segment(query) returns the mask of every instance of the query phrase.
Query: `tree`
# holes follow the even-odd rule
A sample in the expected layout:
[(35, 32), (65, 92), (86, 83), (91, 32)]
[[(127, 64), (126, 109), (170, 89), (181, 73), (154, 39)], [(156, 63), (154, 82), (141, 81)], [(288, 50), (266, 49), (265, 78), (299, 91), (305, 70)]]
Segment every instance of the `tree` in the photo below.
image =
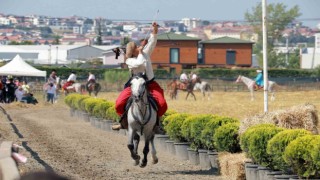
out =
[(97, 28), (97, 33), (98, 35), (96, 40), (96, 44), (98, 45), (102, 45), (102, 31), (101, 24), (101, 20), (100, 18), (97, 22), (98, 30)]
[[(301, 15), (299, 11), (299, 7), (297, 5), (287, 10), (287, 6), (282, 3), (275, 4), (269, 4), (267, 7), (267, 17), (268, 25), (267, 23), (268, 32), (267, 37), (268, 35), (268, 67), (281, 67), (283, 63), (277, 63), (278, 57), (279, 55), (274, 52), (274, 43), (282, 36), (282, 32), (288, 24)], [(259, 35), (258, 42), (254, 46), (253, 52), (257, 55), (259, 62), (262, 62), (262, 6), (260, 2), (257, 6), (252, 8), (252, 12), (245, 12), (245, 19), (253, 26), (255, 31)]]
[(54, 38), (54, 40), (52, 44), (57, 45), (61, 44), (60, 43), (60, 38), (61, 38), (59, 35), (55, 35)]

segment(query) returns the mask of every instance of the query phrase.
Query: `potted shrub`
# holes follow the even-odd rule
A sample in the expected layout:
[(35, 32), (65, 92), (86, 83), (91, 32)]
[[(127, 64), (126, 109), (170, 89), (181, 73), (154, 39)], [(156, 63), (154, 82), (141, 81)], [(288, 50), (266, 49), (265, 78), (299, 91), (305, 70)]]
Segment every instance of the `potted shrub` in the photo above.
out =
[(291, 167), (284, 161), (283, 156), (285, 149), (291, 141), (292, 141), (300, 137), (307, 135), (311, 135), (311, 132), (308, 131), (303, 129), (289, 129), (281, 132), (276, 135), (271, 139), (268, 142), (267, 148), (267, 152), (270, 156), (271, 158), (271, 162), (270, 167), (274, 170), (280, 170), (284, 172), (289, 173), (288, 171)]
[(240, 145), (243, 151), (245, 151), (249, 157), (253, 160), (255, 164), (250, 164), (246, 166), (246, 171), (249, 175), (248, 179), (257, 179), (259, 178), (258, 169), (258, 165), (256, 165), (256, 164), (267, 166), (270, 162), (271, 157), (267, 155), (266, 150), (267, 143), (272, 137), (284, 129), (280, 128), (279, 128), (272, 124), (260, 124), (251, 127), (246, 130), (240, 137)]
[(192, 121), (190, 126), (191, 128), (190, 135), (193, 140), (193, 147), (194, 147), (198, 150), (199, 154), (199, 161), (200, 165), (203, 170), (207, 170), (211, 169), (210, 160), (209, 162), (208, 154), (208, 150), (206, 149), (202, 149), (206, 146), (203, 144), (202, 145), (201, 135), (202, 131), (205, 127), (206, 123), (211, 119), (213, 118), (213, 115), (197, 115), (194, 120), (195, 121)]
[(216, 129), (213, 137), (214, 145), (217, 151), (226, 151), (232, 153), (236, 153), (241, 151), (240, 146), (238, 133), (240, 124), (238, 122), (236, 123), (232, 123), (226, 124), (221, 126)]
[(299, 175), (299, 177), (308, 178), (320, 178), (319, 154), (320, 142), (320, 136), (318, 135), (305, 135), (307, 136), (300, 137), (290, 142), (286, 148), (283, 157), (286, 163), (291, 167), (292, 167), (293, 171)]
[(181, 127), (181, 133), (184, 138), (189, 142), (191, 143), (190, 147), (188, 149), (187, 147), (188, 154), (188, 158), (191, 164), (198, 165), (199, 163), (199, 154), (197, 149), (194, 145), (193, 140), (191, 136), (191, 124), (196, 118), (196, 116), (194, 115), (190, 115), (192, 116), (187, 117), (183, 123)]
[(95, 122), (95, 127), (102, 129), (102, 127), (103, 121), (102, 121), (105, 114), (105, 110), (106, 109), (102, 110), (102, 103), (106, 101), (102, 99), (96, 99), (96, 104), (93, 108), (92, 113), (92, 115), (96, 117)]
[[(167, 143), (168, 150), (171, 152), (175, 149), (175, 153), (174, 154), (178, 156), (179, 159), (184, 160), (188, 160), (188, 154), (187, 147), (188, 149), (190, 143), (182, 136), (181, 129), (183, 122), (189, 115), (187, 114), (181, 114), (178, 113), (168, 116), (166, 119), (164, 128), (168, 135), (169, 135), (170, 139), (174, 141), (172, 145), (172, 142), (170, 141), (165, 142)], [(172, 147), (173, 145), (174, 147), (174, 148)]]

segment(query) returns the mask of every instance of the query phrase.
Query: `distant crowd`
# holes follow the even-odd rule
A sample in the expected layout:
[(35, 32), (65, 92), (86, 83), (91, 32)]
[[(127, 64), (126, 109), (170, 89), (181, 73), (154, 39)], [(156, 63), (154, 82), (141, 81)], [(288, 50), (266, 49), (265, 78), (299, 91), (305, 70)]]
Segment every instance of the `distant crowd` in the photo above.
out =
[(30, 87), (27, 83), (26, 81), (21, 81), (17, 78), (13, 78), (13, 76), (8, 75), (10, 76), (5, 76), (1, 77), (0, 88), (0, 103), (11, 103), (16, 101), (21, 102), (33, 104), (37, 104), (38, 102), (31, 92), (30, 91)]

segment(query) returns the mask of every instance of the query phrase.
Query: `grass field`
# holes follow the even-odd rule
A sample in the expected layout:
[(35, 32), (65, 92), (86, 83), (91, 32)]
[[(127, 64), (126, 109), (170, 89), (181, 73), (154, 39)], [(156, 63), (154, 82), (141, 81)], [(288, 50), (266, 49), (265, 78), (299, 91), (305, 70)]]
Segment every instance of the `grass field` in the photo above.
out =
[[(169, 109), (175, 110), (182, 113), (201, 114), (207, 113), (208, 114), (215, 114), (228, 116), (237, 118), (241, 120), (242, 119), (254, 115), (258, 114), (263, 113), (264, 108), (263, 103), (263, 92), (261, 91), (255, 93), (256, 100), (251, 102), (249, 92), (213, 92), (210, 100), (206, 99), (203, 99), (202, 94), (196, 92), (197, 101), (194, 101), (192, 97), (189, 96), (188, 100), (185, 100), (186, 94), (185, 92), (179, 92), (178, 96), (178, 100), (171, 100), (166, 94), (166, 97)], [(318, 108), (320, 107), (320, 92), (316, 91), (299, 91), (295, 92), (277, 92), (275, 101), (270, 101), (269, 97), (269, 111), (271, 111), (288, 108), (289, 107), (306, 103), (310, 103), (314, 105)], [(115, 101), (119, 93), (120, 92), (108, 92), (99, 94), (99, 98), (103, 98), (111, 101)]]

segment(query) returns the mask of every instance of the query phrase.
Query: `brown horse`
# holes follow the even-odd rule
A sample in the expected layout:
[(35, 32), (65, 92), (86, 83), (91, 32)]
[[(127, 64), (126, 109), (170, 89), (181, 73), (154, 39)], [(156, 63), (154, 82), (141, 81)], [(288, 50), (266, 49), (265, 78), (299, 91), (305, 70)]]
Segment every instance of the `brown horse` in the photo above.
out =
[(194, 87), (196, 83), (201, 83), (201, 81), (199, 77), (198, 78), (190, 80), (189, 79), (186, 83), (180, 82), (179, 81), (175, 79), (167, 84), (167, 88), (169, 95), (171, 99), (177, 99), (177, 96), (178, 90), (185, 91), (187, 92), (186, 99), (187, 101), (188, 96), (191, 94), (194, 98), (195, 101), (196, 99), (195, 94), (193, 92)]

